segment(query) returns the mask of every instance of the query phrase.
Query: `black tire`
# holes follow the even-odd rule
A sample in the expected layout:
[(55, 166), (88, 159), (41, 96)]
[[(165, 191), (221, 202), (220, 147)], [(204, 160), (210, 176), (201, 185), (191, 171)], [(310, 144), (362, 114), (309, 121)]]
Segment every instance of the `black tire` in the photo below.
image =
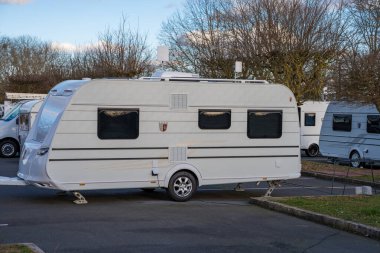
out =
[(6, 158), (10, 158), (15, 157), (19, 150), (19, 146), (18, 143), (10, 139), (6, 140), (4, 140), (0, 142), (0, 156)]
[(184, 171), (180, 171), (173, 175), (170, 180), (168, 185), (167, 192), (170, 198), (175, 201), (181, 202), (188, 201), (193, 195), (197, 189), (197, 181), (194, 176), (190, 173)]
[(351, 167), (356, 168), (364, 167), (364, 163), (362, 162), (360, 162), (361, 157), (359, 153), (357, 151), (353, 151), (352, 153), (351, 151), (350, 158), (350, 163)]
[(319, 146), (316, 144), (311, 144), (307, 150), (305, 150), (305, 151), (307, 155), (307, 156), (311, 157), (315, 157), (319, 155)]

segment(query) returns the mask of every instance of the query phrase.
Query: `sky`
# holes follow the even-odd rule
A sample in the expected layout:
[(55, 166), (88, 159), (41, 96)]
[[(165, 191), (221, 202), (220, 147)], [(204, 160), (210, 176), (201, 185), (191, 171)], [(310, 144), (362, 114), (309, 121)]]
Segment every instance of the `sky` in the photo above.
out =
[(137, 29), (147, 35), (148, 43), (153, 49), (159, 45), (157, 37), (160, 31), (162, 22), (166, 20), (178, 9), (180, 8), (185, 0), (0, 0), (0, 36), (4, 36), (15, 37), (23, 35), (29, 35), (34, 36), (42, 40), (65, 46), (69, 48), (74, 46), (94, 44), (97, 42), (98, 35), (108, 27), (117, 29), (123, 14), (127, 17), (127, 21), (133, 29)]

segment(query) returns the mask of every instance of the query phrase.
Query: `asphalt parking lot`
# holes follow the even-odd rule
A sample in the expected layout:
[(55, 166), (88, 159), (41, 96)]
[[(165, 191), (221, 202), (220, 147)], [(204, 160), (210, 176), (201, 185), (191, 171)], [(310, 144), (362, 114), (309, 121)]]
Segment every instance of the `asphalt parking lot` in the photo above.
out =
[[(232, 185), (201, 188), (192, 201), (184, 203), (171, 202), (162, 189), (148, 194), (140, 190), (115, 190), (82, 192), (90, 203), (86, 205), (76, 205), (72, 203), (73, 197), (68, 195), (64, 196), (57, 195), (56, 192), (32, 187), (0, 186), (0, 243), (33, 242), (46, 252), (380, 252), (380, 242), (264, 209), (248, 203), (249, 197), (264, 195), (266, 185), (246, 184), (244, 192), (235, 192)], [(309, 178), (300, 178), (283, 184), (281, 188), (274, 191), (272, 196), (331, 194), (331, 182)], [(0, 159), (0, 176), (15, 176), (17, 169), (17, 159)], [(335, 183), (334, 194), (343, 193), (344, 185)], [(344, 193), (353, 193), (353, 186), (347, 185)]]

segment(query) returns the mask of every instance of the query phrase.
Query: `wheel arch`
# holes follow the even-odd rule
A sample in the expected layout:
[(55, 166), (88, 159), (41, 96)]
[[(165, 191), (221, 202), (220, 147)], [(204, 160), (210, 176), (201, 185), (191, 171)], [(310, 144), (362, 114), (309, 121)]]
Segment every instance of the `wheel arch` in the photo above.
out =
[(348, 158), (350, 159), (353, 153), (356, 152), (359, 154), (362, 159), (364, 156), (362, 151), (357, 147), (351, 147), (350, 151), (349, 152)]
[(315, 142), (311, 142), (308, 146), (308, 148), (307, 148), (308, 150), (311, 146), (315, 145), (319, 147), (319, 144)]
[(194, 176), (197, 181), (198, 186), (201, 186), (202, 184), (202, 179), (201, 174), (197, 168), (192, 165), (184, 163), (182, 164), (177, 164), (166, 173), (163, 187), (168, 188), (169, 182), (172, 176), (176, 173), (180, 171), (185, 171), (190, 173)]
[(15, 142), (17, 146), (17, 150), (20, 151), (20, 145), (19, 140), (16, 139), (12, 137), (6, 137), (2, 139), (0, 139), (0, 143), (4, 141), (10, 140)]

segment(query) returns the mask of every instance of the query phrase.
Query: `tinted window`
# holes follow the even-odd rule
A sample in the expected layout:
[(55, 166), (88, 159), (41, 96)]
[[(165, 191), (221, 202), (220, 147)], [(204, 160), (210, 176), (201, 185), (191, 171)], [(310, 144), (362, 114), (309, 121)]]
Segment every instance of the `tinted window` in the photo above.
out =
[(333, 130), (336, 131), (345, 131), (349, 132), (351, 131), (352, 119), (352, 115), (336, 114), (334, 114), (333, 117)]
[(247, 134), (249, 138), (280, 138), (282, 134), (282, 111), (248, 111), (248, 125)]
[(199, 110), (198, 117), (198, 124), (199, 128), (204, 129), (229, 129), (231, 125), (231, 110)]
[(367, 132), (370, 133), (380, 133), (380, 115), (368, 115), (367, 118)]
[(98, 109), (98, 137), (101, 139), (136, 139), (139, 134), (139, 110), (135, 109)]
[(304, 125), (307, 126), (315, 126), (315, 124), (316, 114), (314, 113), (305, 113), (305, 117), (304, 121), (305, 119)]

